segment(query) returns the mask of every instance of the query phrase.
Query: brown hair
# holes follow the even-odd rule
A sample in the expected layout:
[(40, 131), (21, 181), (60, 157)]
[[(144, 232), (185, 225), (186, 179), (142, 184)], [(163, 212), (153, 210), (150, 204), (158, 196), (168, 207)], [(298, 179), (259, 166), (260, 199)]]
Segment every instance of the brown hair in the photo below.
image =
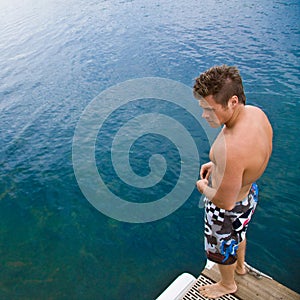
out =
[(213, 96), (216, 102), (224, 106), (228, 103), (228, 101), (232, 96), (236, 95), (239, 102), (244, 104), (246, 103), (246, 99), (243, 88), (242, 79), (238, 70), (237, 67), (231, 66), (224, 65), (220, 66), (215, 66), (209, 69), (200, 75), (196, 80), (194, 87), (194, 93), (195, 97), (205, 97), (211, 95)]

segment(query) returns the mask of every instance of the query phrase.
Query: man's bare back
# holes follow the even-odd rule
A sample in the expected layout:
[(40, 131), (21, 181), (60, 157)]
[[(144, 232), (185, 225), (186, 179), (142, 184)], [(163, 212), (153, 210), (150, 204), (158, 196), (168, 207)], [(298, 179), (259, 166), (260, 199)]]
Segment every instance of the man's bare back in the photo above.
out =
[[(266, 116), (262, 110), (253, 106), (244, 106), (235, 121), (234, 126), (228, 127), (225, 125), (212, 147), (210, 153), (210, 158), (214, 165), (211, 176), (212, 184), (213, 189), (221, 185), (226, 166), (226, 161), (236, 161), (235, 164), (238, 164), (243, 171), (240, 190), (236, 199), (236, 202), (245, 198), (248, 193), (252, 183), (256, 181), (263, 173), (268, 163), (272, 150), (272, 128)], [(224, 156), (228, 156), (227, 160), (224, 159)]]

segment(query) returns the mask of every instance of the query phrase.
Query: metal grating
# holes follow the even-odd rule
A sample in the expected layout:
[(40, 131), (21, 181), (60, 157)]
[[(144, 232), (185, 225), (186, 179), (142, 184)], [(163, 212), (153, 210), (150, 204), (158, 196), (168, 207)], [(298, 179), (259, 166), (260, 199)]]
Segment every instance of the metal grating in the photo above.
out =
[[(207, 298), (203, 296), (198, 292), (198, 288), (201, 286), (209, 284), (213, 284), (214, 282), (206, 277), (202, 275), (200, 275), (196, 281), (192, 286), (185, 294), (181, 299), (182, 300), (199, 300), (203, 299), (207, 300)], [(229, 294), (218, 298), (216, 299), (223, 300), (238, 300), (241, 298), (238, 298), (235, 296), (231, 294)]]

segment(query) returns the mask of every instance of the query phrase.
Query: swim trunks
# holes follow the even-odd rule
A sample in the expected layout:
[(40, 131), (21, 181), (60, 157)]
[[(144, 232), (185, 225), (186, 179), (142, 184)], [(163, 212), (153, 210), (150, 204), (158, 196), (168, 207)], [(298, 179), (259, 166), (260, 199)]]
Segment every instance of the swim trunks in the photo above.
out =
[(245, 239), (247, 228), (258, 202), (258, 187), (256, 183), (253, 183), (250, 189), (248, 196), (241, 201), (236, 203), (235, 207), (231, 210), (220, 209), (207, 198), (204, 199), (205, 205), (205, 250), (208, 259), (219, 264), (229, 265), (234, 263), (237, 259), (237, 251), (239, 243)]

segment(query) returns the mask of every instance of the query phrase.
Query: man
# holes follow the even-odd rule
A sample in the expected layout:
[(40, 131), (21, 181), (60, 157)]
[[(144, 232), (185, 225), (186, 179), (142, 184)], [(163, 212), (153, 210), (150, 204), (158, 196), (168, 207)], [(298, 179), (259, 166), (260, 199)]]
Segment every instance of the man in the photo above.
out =
[(194, 95), (203, 110), (202, 117), (213, 127), (223, 126), (220, 133), (211, 147), (209, 156), (211, 161), (201, 166), (200, 177), (196, 184), (199, 191), (205, 195), (205, 249), (208, 258), (218, 264), (221, 276), (221, 280), (217, 284), (202, 286), (199, 290), (202, 295), (209, 298), (217, 298), (223, 295), (236, 292), (237, 286), (234, 277), (234, 273), (242, 275), (247, 272), (244, 265), (246, 244), (245, 236), (247, 227), (257, 203), (258, 189), (255, 182), (263, 173), (268, 163), (272, 150), (272, 128), (266, 116), (262, 110), (253, 106), (245, 105), (246, 101), (241, 77), (237, 68), (224, 65), (211, 68), (197, 78), (194, 87)]

